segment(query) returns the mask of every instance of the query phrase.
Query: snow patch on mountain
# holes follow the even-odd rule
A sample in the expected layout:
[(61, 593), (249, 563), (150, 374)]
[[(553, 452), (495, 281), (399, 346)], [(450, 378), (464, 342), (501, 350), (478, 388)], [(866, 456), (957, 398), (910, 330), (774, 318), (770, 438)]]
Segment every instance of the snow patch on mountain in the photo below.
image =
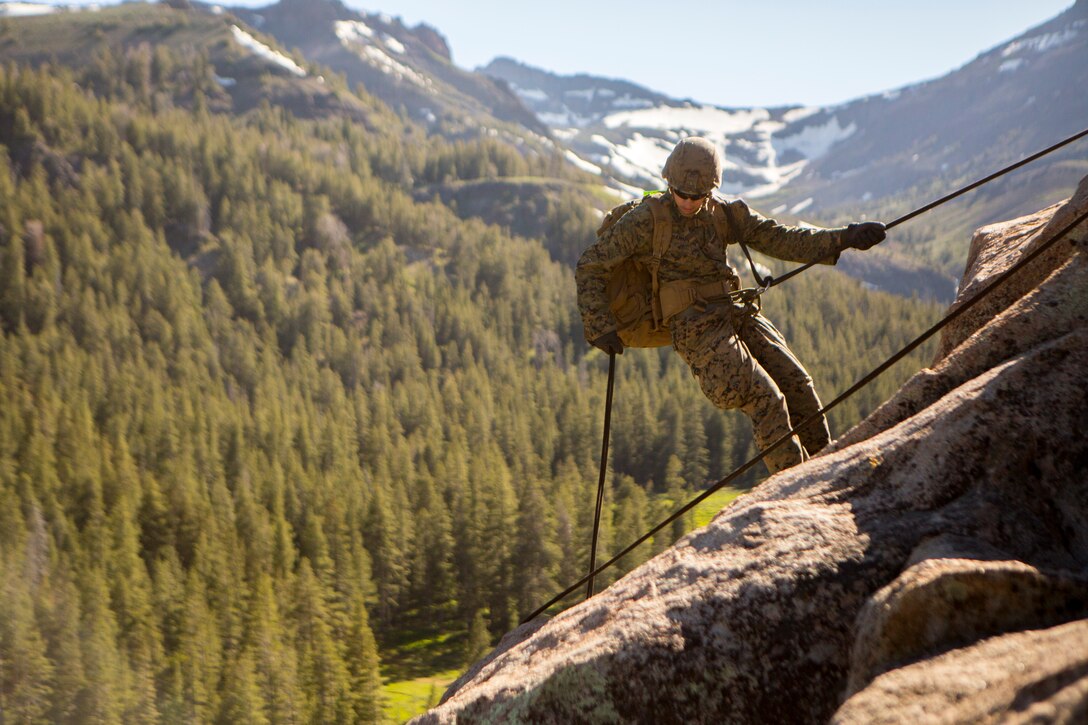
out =
[(361, 42), (365, 42), (375, 36), (375, 31), (362, 21), (352, 20), (345, 21), (336, 21), (334, 25), (334, 31), (337, 37), (342, 43)]
[(602, 172), (602, 168), (583, 159), (571, 150), (568, 149), (564, 151), (565, 157), (572, 163), (579, 168), (589, 173), (596, 175), (600, 175)]
[(585, 116), (568, 111), (555, 113), (549, 112), (543, 112), (537, 113), (538, 118), (546, 125), (553, 128), (563, 129), (576, 128), (585, 128), (596, 120), (591, 116)]
[(0, 15), (16, 17), (25, 17), (49, 14), (57, 11), (56, 7), (31, 3), (14, 2), (0, 4)]
[(577, 89), (573, 90), (568, 90), (563, 93), (565, 97), (580, 98), (589, 101), (594, 100), (596, 93), (596, 89)]
[(548, 100), (548, 96), (546, 92), (540, 89), (519, 89), (513, 86), (513, 88), (518, 96), (525, 100), (532, 101), (539, 101), (543, 102)]
[[(807, 165), (807, 160), (796, 161), (790, 164), (760, 167), (732, 162), (726, 157), (724, 181), (719, 188), (727, 195), (743, 195), (750, 198), (757, 198), (770, 195), (779, 191), (802, 173)], [(730, 175), (730, 171), (740, 172)]]
[(814, 203), (814, 197), (809, 197), (804, 200), (796, 204), (790, 208), (790, 213), (794, 214), (798, 214), (806, 209)]
[(652, 108), (655, 104), (648, 99), (636, 97), (629, 94), (625, 94), (613, 100), (611, 104), (613, 108), (635, 109), (644, 108)]
[(601, 134), (595, 134), (590, 139), (596, 150), (591, 158), (608, 168), (614, 173), (646, 189), (663, 187), (663, 183), (654, 169), (660, 169), (672, 147), (659, 139), (649, 138), (639, 133), (635, 133), (620, 143), (613, 142)]
[(1043, 53), (1070, 42), (1078, 36), (1080, 27), (1084, 25), (1083, 21), (1078, 21), (1062, 31), (1042, 34), (1014, 41), (1001, 50), (1001, 57), (1007, 57), (1024, 52)]
[(240, 28), (236, 25), (232, 25), (231, 29), (235, 40), (241, 45), (260, 57), (277, 66), (282, 68), (299, 77), (305, 77), (308, 73), (293, 60), (285, 55), (271, 48)]
[(683, 131), (695, 134), (735, 134), (750, 130), (758, 123), (769, 119), (771, 114), (765, 109), (746, 109), (738, 111), (731, 111), (709, 106), (698, 106), (678, 107), (664, 106), (617, 113), (606, 116), (603, 120), (604, 125), (611, 129), (622, 127)]
[(406, 47), (398, 40), (394, 37), (388, 34), (382, 34), (382, 41), (388, 49), (398, 54), (402, 55), (406, 53)]
[(387, 50), (398, 55), (404, 55), (407, 49), (404, 44), (388, 33), (379, 34), (363, 21), (355, 20), (336, 21), (334, 30), (337, 37), (345, 48), (354, 52), (362, 60), (398, 80), (403, 80), (425, 88), (431, 85), (431, 81), (420, 73), (392, 57)]
[(384, 72), (399, 80), (406, 80), (422, 87), (429, 85), (430, 81), (419, 73), (396, 60), (378, 47), (371, 45), (366, 45), (360, 49), (360, 57)]
[(826, 124), (805, 126), (798, 132), (788, 136), (772, 136), (771, 143), (777, 155), (781, 154), (788, 150), (796, 150), (811, 160), (822, 156), (827, 153), (834, 144), (852, 136), (858, 129), (855, 123), (850, 123), (845, 129), (841, 126), (837, 116), (833, 116)]
[(25, 17), (45, 15), (60, 12), (92, 12), (100, 10), (101, 6), (97, 4), (92, 4), (76, 6), (60, 5), (48, 5), (36, 3), (18, 2), (0, 2), (0, 16), (15, 17)]
[[(607, 103), (607, 110), (616, 111), (629, 111), (635, 109), (651, 109), (656, 105), (653, 101), (626, 93), (621, 95), (609, 88), (595, 87), (562, 90), (557, 99), (545, 90), (538, 87), (523, 87), (512, 81), (506, 80), (509, 87), (529, 108), (533, 109), (539, 119), (553, 129), (585, 128), (600, 121), (603, 114), (597, 110), (587, 110), (598, 108), (601, 102)], [(586, 110), (577, 110), (571, 106)]]
[(802, 106), (788, 110), (782, 115), (782, 121), (787, 124), (796, 123), (820, 112), (825, 109), (819, 106), (811, 107), (806, 107)]

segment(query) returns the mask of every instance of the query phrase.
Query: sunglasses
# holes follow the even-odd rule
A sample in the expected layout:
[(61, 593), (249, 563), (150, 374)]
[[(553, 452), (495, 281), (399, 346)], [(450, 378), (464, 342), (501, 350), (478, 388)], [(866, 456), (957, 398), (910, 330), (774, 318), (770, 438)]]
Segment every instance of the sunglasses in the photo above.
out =
[(670, 187), (671, 192), (680, 198), (689, 201), (699, 201), (707, 198), (710, 194), (709, 192), (700, 194), (689, 194)]

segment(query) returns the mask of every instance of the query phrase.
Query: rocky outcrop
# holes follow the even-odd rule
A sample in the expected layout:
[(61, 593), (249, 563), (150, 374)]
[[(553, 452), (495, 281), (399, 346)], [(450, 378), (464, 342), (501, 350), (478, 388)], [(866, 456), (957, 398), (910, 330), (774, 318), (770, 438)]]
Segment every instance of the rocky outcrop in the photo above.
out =
[[(1050, 250), (997, 296), (990, 296), (945, 331), (937, 362), (911, 379), (897, 395), (818, 458), (772, 477), (699, 529), (591, 599), (547, 621), (524, 626), (450, 689), (443, 703), (417, 722), (894, 722), (1004, 720), (1084, 721), (1088, 708), (1088, 318), (1088, 265), (1083, 244), (1065, 241)], [(958, 304), (1088, 206), (1088, 182), (1072, 200), (1021, 220), (979, 230)], [(1083, 224), (1070, 238), (1084, 240), (1088, 226)]]

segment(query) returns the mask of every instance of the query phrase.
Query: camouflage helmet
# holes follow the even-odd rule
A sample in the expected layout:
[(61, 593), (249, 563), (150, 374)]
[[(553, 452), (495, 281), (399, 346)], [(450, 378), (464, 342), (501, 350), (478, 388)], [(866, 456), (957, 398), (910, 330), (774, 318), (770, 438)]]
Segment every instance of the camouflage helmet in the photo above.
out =
[(688, 137), (678, 142), (664, 164), (662, 175), (672, 188), (690, 194), (707, 194), (719, 186), (723, 168), (722, 156), (716, 145), (703, 137)]

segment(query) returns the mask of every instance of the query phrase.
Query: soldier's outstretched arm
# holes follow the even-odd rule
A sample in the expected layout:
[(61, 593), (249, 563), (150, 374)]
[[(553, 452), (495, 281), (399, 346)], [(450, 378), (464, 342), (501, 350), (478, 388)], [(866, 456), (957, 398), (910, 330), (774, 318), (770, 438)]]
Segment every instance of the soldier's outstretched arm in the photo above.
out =
[(867, 249), (884, 238), (884, 225), (878, 222), (865, 222), (844, 227), (828, 229), (785, 225), (764, 216), (748, 207), (744, 201), (736, 201), (729, 204), (728, 212), (732, 214), (738, 232), (748, 246), (775, 258), (802, 263), (813, 262), (835, 264), (842, 250), (849, 248)]

